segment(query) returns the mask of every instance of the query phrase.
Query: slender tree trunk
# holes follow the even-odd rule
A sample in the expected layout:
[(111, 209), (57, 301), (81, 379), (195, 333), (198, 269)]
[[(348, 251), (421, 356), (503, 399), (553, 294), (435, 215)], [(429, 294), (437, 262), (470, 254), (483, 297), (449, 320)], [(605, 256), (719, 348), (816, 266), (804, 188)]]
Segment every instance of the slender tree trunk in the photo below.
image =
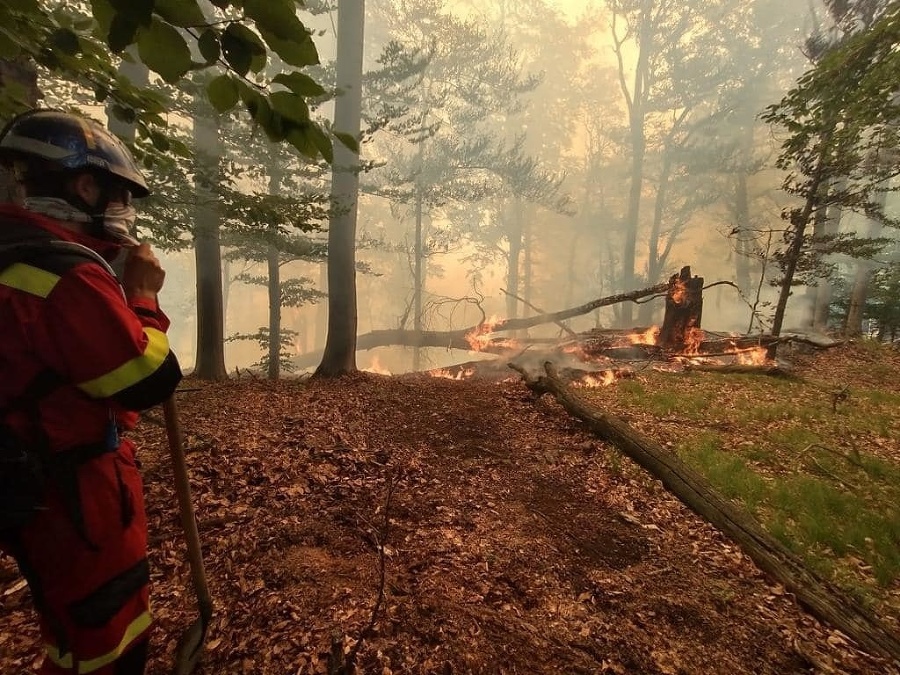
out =
[(735, 186), (735, 234), (736, 238), (735, 255), (735, 268), (736, 282), (741, 292), (749, 297), (751, 291), (750, 266), (750, 244), (749, 240), (750, 226), (748, 184), (746, 172), (741, 171), (736, 175)]
[[(645, 119), (646, 80), (652, 29), (651, 3), (642, 3), (638, 45), (639, 51), (631, 96), (629, 120), (631, 148), (631, 160), (630, 181), (624, 232), (625, 240), (622, 264), (622, 290), (626, 292), (633, 289), (635, 282), (636, 245), (639, 222), (641, 197), (643, 188), (646, 139), (644, 126)], [(626, 304), (621, 307), (620, 323), (626, 327), (632, 324), (632, 305)], [(624, 84), (624, 74), (620, 72), (620, 81)]]
[[(415, 222), (414, 263), (414, 289), (413, 326), (415, 331), (420, 332), (423, 326), (423, 294), (424, 290), (423, 267), (424, 253), (423, 234), (423, 202), (421, 189), (417, 188), (416, 199)], [(421, 367), (421, 348), (417, 345), (413, 351), (413, 362), (412, 367), (413, 371), (419, 371)]]
[[(830, 310), (833, 293), (833, 286), (829, 277), (820, 281), (817, 292), (813, 318), (813, 327), (817, 330), (825, 332), (828, 328), (830, 319)], [(840, 229), (843, 213), (842, 207), (838, 205), (828, 207), (825, 234), (831, 236), (836, 235)], [(836, 187), (836, 191), (843, 191), (846, 186), (846, 179), (842, 179)]]
[[(521, 202), (517, 201), (517, 217), (522, 224), (522, 237), (524, 253), (523, 278), (523, 283), (522, 296), (528, 304), (533, 303), (533, 285), (534, 273), (533, 260), (534, 244), (531, 225), (530, 222), (525, 222)], [(523, 316), (527, 317), (530, 314), (527, 303), (523, 310)]]
[[(796, 269), (802, 253), (806, 230), (819, 198), (819, 193), (825, 170), (825, 159), (830, 146), (830, 134), (826, 134), (821, 140), (814, 172), (811, 178), (806, 200), (802, 210), (792, 215), (790, 224), (792, 228), (788, 248), (785, 254), (785, 261), (779, 296), (774, 314), (771, 334), (776, 337), (780, 335)], [(769, 355), (774, 357), (774, 352)]]
[(267, 253), (267, 282), (269, 313), (269, 323), (268, 366), (267, 371), (268, 379), (277, 380), (280, 375), (281, 323), (281, 291), (280, 268), (280, 255), (277, 246), (269, 246)]
[[(336, 208), (329, 225), (328, 270), (328, 331), (323, 359), (316, 371), (316, 375), (330, 377), (356, 372), (356, 339), (358, 322), (357, 309), (355, 245), (359, 186), (359, 155), (336, 141), (334, 149), (332, 188), (332, 200)], [(337, 85), (341, 93), (335, 101), (335, 129), (359, 139), (360, 133), (363, 48), (365, 15), (365, 0), (343, 0), (338, 6)]]
[[(640, 210), (640, 204), (643, 185), (643, 174), (645, 143), (643, 124), (643, 116), (635, 113), (631, 122), (632, 128), (631, 138), (632, 156), (627, 214), (625, 221), (625, 245), (623, 255), (623, 282), (622, 289), (626, 292), (633, 289), (635, 282), (636, 244)], [(629, 303), (621, 307), (621, 324), (626, 327), (632, 323), (632, 307)]]
[[(522, 249), (522, 236), (521, 223), (518, 219), (514, 206), (507, 205), (507, 216), (505, 226), (509, 247), (507, 271), (507, 288), (510, 294), (521, 295), (521, 271)], [(514, 318), (518, 316), (519, 301), (511, 295), (507, 295), (506, 301), (507, 307), (507, 316)]]
[(217, 206), (217, 199), (210, 186), (217, 178), (222, 149), (218, 120), (213, 116), (214, 112), (198, 100), (194, 100), (197, 107), (194, 118), (194, 140), (199, 179), (195, 180), (196, 200), (194, 239), (197, 282), (197, 351), (194, 374), (202, 379), (222, 380), (227, 378), (224, 349), (224, 316), (222, 263), (220, 241), (220, 216)]
[[(277, 246), (271, 245), (267, 249), (267, 287), (269, 314), (268, 327), (268, 354), (267, 375), (270, 380), (277, 380), (280, 376), (280, 370), (282, 323), (282, 303), (280, 266), (281, 260)], [(269, 185), (269, 195), (279, 195), (281, 190), (282, 174), (278, 166), (270, 168)], [(272, 235), (277, 234), (277, 227), (272, 227)]]
[[(845, 336), (852, 337), (862, 334), (862, 324), (865, 317), (865, 308), (868, 298), (869, 286), (875, 267), (873, 261), (868, 259), (858, 259), (854, 281), (850, 296), (850, 300), (844, 328)], [(865, 236), (869, 238), (878, 238), (881, 234), (884, 226), (880, 221), (869, 219)], [(886, 192), (881, 192), (878, 196), (878, 200), (883, 208)]]
[[(651, 226), (648, 247), (648, 282), (655, 282), (661, 274), (663, 261), (659, 250), (662, 225), (666, 202), (668, 195), (669, 181), (672, 168), (672, 162), (670, 154), (667, 149), (664, 154), (659, 183), (655, 200), (653, 220)], [(653, 321), (654, 305), (650, 303), (641, 305), (638, 314), (638, 322), (642, 325), (649, 325)]]
[[(315, 321), (313, 329), (313, 341), (312, 350), (318, 351), (323, 350), (326, 342), (328, 319), (328, 302), (317, 302), (315, 312)], [(328, 287), (328, 261), (318, 264), (319, 274), (319, 286), (326, 295), (330, 295)]]

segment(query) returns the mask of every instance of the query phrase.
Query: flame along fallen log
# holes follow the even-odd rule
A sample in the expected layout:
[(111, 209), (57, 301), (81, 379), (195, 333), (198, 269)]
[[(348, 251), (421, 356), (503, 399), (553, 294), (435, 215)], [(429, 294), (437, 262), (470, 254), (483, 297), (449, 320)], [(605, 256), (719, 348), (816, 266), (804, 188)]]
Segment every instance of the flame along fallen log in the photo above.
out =
[(527, 386), (537, 395), (552, 394), (569, 413), (585, 422), (594, 433), (613, 444), (656, 478), (682, 502), (738, 544), (760, 569), (785, 587), (817, 618), (841, 631), (870, 653), (891, 659), (900, 665), (900, 639), (858, 602), (812, 570), (765, 530), (751, 515), (720, 496), (704, 478), (659, 444), (644, 436), (620, 419), (589, 406), (563, 383), (552, 363), (546, 362), (545, 369), (547, 374), (536, 377), (514, 363), (509, 366), (521, 374)]

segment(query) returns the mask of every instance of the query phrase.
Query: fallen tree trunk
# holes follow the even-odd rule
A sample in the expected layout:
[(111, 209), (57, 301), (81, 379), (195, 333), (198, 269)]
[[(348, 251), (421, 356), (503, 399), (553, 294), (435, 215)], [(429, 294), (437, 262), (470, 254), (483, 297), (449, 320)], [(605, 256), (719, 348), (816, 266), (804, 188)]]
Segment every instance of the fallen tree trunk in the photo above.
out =
[[(588, 313), (598, 308), (628, 301), (634, 301), (663, 292), (667, 289), (667, 284), (659, 284), (645, 289), (600, 298), (579, 306), (555, 312), (523, 318), (503, 320), (493, 324), (480, 324), (467, 328), (450, 331), (414, 331), (402, 329), (390, 329), (374, 331), (357, 336), (356, 351), (360, 351), (388, 346), (433, 347), (497, 353), (508, 351), (502, 340), (490, 341), (478, 342), (477, 348), (472, 345), (473, 336), (507, 331), (522, 330), (549, 323), (558, 323), (570, 318)], [(302, 368), (314, 365), (322, 358), (322, 351), (299, 355), (294, 361), (295, 365)]]
[(545, 363), (546, 376), (533, 377), (519, 366), (509, 365), (522, 375), (528, 387), (537, 394), (552, 393), (569, 413), (584, 421), (591, 430), (614, 445), (661, 481), (665, 487), (696, 513), (707, 520), (735, 542), (765, 572), (791, 592), (814, 616), (840, 630), (869, 652), (900, 662), (900, 639), (851, 597), (804, 565), (802, 561), (762, 528), (750, 514), (729, 502), (716, 493), (704, 478), (659, 444), (645, 437), (617, 417), (601, 412), (589, 406), (563, 384), (551, 363)]

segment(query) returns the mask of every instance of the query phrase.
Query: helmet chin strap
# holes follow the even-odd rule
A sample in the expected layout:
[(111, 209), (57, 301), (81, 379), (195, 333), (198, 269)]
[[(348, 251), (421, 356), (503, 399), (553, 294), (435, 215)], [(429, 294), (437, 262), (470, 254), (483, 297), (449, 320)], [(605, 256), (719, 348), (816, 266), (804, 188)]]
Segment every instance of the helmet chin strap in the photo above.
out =
[(111, 200), (104, 190), (100, 196), (96, 205), (92, 206), (85, 201), (80, 195), (74, 194), (67, 196), (66, 201), (73, 206), (91, 217), (89, 234), (93, 237), (99, 239), (106, 239), (105, 220), (105, 214)]

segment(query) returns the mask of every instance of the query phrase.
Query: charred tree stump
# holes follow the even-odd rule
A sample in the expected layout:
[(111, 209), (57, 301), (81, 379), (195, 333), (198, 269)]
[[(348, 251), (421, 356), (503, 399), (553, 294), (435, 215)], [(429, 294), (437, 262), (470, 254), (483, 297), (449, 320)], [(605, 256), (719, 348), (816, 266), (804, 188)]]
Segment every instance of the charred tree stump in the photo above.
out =
[(699, 329), (701, 324), (703, 300), (702, 293), (704, 279), (700, 277), (691, 277), (691, 268), (687, 266), (681, 269), (680, 274), (671, 276), (666, 294), (664, 319), (659, 338), (660, 345), (668, 351), (681, 352), (696, 350), (701, 339), (695, 335), (695, 329)]
[(659, 444), (642, 435), (619, 418), (592, 408), (562, 383), (550, 362), (545, 364), (547, 375), (535, 378), (516, 366), (509, 364), (522, 375), (528, 387), (537, 394), (552, 393), (569, 413), (585, 422), (594, 433), (613, 444), (656, 478), (683, 503), (716, 527), (741, 547), (760, 569), (781, 584), (799, 600), (814, 616), (840, 630), (871, 653), (900, 662), (900, 639), (853, 598), (806, 566), (801, 560), (767, 532), (751, 515), (720, 496), (704, 478)]

